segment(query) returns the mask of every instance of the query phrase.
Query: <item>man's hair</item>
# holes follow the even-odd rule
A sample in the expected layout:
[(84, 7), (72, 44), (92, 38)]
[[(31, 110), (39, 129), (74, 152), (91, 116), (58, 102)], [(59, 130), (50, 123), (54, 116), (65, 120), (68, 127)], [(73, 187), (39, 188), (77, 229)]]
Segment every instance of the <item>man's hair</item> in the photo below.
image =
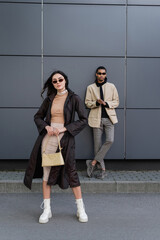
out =
[(96, 74), (98, 71), (98, 70), (102, 69), (106, 71), (107, 72), (106, 68), (103, 66), (99, 66), (96, 70)]

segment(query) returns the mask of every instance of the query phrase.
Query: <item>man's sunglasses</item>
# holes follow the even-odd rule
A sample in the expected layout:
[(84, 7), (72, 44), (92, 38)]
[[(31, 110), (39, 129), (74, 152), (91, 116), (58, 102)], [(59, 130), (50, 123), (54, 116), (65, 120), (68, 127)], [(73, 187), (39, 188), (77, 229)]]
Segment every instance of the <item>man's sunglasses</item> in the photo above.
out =
[(106, 75), (106, 73), (101, 73), (99, 72), (96, 74), (101, 75)]
[(64, 79), (60, 79), (56, 80), (51, 81), (53, 82), (51, 83), (56, 84), (59, 82), (63, 82)]

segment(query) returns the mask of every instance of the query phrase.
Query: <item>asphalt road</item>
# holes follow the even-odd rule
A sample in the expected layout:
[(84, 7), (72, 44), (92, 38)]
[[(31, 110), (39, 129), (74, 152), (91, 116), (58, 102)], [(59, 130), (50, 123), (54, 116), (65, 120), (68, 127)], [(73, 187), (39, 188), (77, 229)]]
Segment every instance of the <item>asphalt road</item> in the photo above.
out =
[(0, 240), (80, 240), (97, 240), (101, 239), (112, 240), (160, 240), (160, 194), (83, 194), (86, 209), (89, 219), (89, 223), (79, 223), (76, 216), (76, 207), (73, 195), (68, 193), (62, 193), (52, 194), (52, 206), (53, 218), (46, 224), (39, 224), (38, 219), (41, 212), (40, 206), (42, 199), (42, 194), (36, 193), (4, 194), (0, 193)]

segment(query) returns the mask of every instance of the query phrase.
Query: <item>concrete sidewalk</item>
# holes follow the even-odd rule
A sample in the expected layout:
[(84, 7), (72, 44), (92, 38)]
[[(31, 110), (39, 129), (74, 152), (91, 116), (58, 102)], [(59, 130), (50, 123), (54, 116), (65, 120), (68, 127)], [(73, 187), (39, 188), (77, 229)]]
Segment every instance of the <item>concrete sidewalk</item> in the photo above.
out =
[[(160, 171), (108, 171), (108, 175), (104, 180), (100, 180), (93, 178), (88, 178), (86, 175), (86, 171), (79, 172), (80, 179), (83, 193), (160, 193)], [(37, 193), (42, 193), (42, 179), (36, 179), (33, 181), (32, 190), (28, 190), (23, 184), (24, 171), (0, 171), (0, 193), (24, 193), (28, 192)], [(71, 189), (62, 190), (57, 186), (52, 186), (52, 192), (62, 193), (63, 191), (71, 193)]]

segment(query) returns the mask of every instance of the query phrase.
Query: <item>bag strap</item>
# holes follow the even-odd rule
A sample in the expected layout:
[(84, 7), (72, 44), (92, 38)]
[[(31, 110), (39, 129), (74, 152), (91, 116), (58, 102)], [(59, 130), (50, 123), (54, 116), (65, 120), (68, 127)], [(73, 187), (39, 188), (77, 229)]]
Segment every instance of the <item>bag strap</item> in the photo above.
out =
[[(62, 149), (60, 143), (59, 135), (57, 135), (58, 143), (59, 149), (61, 153), (61, 151)], [(47, 139), (46, 143), (44, 147), (44, 150), (42, 152), (44, 153), (46, 151), (46, 147), (50, 138), (50, 136), (48, 136), (48, 141)]]

